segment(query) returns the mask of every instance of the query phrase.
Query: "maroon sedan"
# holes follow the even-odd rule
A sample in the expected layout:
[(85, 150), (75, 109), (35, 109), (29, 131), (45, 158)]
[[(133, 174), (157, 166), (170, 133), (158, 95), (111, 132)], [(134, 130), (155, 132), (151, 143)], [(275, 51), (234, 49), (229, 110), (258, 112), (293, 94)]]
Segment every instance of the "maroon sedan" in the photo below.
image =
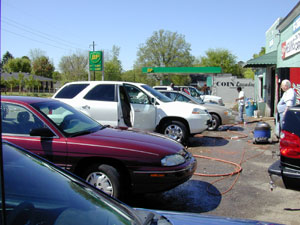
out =
[(52, 99), (14, 96), (7, 97), (1, 96), (2, 138), (35, 153), (76, 174), (108, 194), (118, 198), (126, 193), (145, 193), (166, 191), (188, 180), (193, 174), (196, 168), (196, 160), (181, 144), (166, 137), (155, 133), (148, 133), (131, 130), (113, 128), (102, 126), (90, 118), (66, 104)]

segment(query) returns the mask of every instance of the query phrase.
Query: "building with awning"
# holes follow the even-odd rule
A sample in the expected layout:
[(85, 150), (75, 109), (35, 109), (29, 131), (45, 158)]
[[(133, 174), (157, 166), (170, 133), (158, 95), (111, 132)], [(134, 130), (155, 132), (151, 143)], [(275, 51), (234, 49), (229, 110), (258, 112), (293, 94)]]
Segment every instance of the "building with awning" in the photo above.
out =
[(278, 18), (270, 28), (266, 32), (266, 54), (257, 58), (248, 60), (244, 67), (249, 67), (255, 69), (255, 99), (258, 103), (258, 109), (263, 116), (275, 116), (277, 103), (283, 93), (280, 89), (281, 80), (288, 79), (291, 81), (293, 87), (297, 94), (298, 104), (300, 103), (300, 27), (300, 1), (289, 13), (285, 18)]

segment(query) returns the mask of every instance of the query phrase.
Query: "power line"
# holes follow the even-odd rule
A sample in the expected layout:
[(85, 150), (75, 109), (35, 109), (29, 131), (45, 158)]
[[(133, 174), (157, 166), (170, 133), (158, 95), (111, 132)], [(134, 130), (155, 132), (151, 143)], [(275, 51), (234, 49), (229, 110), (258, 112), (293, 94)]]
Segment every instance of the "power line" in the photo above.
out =
[(31, 38), (17, 33), (10, 31), (4, 28), (1, 29), (7, 32), (15, 35), (18, 36), (28, 39), (32, 41), (47, 45), (53, 47), (63, 50), (65, 50), (69, 51), (70, 49), (63, 48), (52, 44), (47, 43), (37, 40)]
[[(86, 49), (85, 49), (77, 47), (77, 45), (70, 42), (54, 36), (43, 32), (38, 31), (33, 29), (28, 26), (22, 24), (8, 18), (4, 17), (2, 21), (7, 24), (11, 26), (19, 29), (34, 35), (37, 36), (42, 37), (40, 38), (46, 39), (60, 45), (67, 45), (72, 48), (75, 48), (83, 50), (88, 50)], [(49, 38), (52, 36), (53, 38)], [(60, 41), (57, 41), (58, 39)], [(53, 39), (54, 37), (55, 39)], [(56, 38), (57, 40), (55, 40)]]

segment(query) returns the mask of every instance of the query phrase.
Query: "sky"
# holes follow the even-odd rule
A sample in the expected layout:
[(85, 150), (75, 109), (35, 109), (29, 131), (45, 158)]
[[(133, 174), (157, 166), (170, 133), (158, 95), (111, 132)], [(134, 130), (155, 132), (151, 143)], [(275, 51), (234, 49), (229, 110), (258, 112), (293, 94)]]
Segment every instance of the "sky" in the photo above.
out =
[(237, 61), (246, 61), (252, 58), (253, 54), (258, 53), (265, 45), (265, 33), (279, 17), (285, 18), (299, 0), (176, 0), (25, 0), (1, 0), (1, 59), (7, 50), (15, 57), (30, 56), (30, 50), (41, 49), (53, 62), (57, 71), (61, 57), (70, 55), (74, 53), (93, 50), (92, 44), (95, 43), (95, 50), (104, 50), (104, 54), (110, 52), (113, 46), (120, 47), (120, 59), (124, 70), (131, 70), (137, 58), (137, 53), (140, 45), (145, 44), (155, 31), (164, 30), (174, 32), (184, 36), (186, 42), (191, 45), (191, 54), (197, 58), (204, 56), (207, 50), (220, 48), (229, 50), (236, 57)]

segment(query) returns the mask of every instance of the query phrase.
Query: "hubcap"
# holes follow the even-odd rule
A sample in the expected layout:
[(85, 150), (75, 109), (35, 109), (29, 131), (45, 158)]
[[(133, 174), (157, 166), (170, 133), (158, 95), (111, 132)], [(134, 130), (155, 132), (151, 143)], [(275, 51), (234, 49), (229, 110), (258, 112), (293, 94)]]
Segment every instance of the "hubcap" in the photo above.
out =
[(166, 128), (164, 134), (165, 132), (165, 136), (166, 135), (174, 140), (179, 141), (183, 138), (183, 131), (180, 126), (179, 126), (172, 124), (167, 127)]
[(93, 172), (87, 177), (86, 181), (90, 183), (90, 184), (106, 193), (111, 196), (113, 196), (113, 187), (112, 183), (108, 177), (103, 173), (99, 172)]

